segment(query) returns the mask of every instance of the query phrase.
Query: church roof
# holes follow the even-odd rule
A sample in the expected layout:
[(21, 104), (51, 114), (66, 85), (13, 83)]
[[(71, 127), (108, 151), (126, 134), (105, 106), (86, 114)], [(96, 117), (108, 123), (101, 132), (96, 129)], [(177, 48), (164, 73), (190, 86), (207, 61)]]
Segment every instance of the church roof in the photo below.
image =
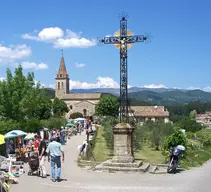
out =
[(85, 102), (88, 103), (92, 104), (92, 105), (96, 103), (89, 100), (84, 100), (86, 101), (81, 101), (75, 104), (76, 105), (78, 105)]
[(133, 111), (135, 116), (144, 117), (167, 117), (169, 116), (169, 112), (167, 110), (166, 111), (164, 106), (132, 106), (130, 107), (132, 111)]
[(57, 76), (57, 78), (64, 78), (68, 77), (68, 73), (67, 72), (65, 63), (64, 58), (64, 56), (62, 56), (61, 59), (59, 69)]
[(88, 93), (86, 94), (67, 94), (61, 97), (63, 98), (60, 99), (65, 100), (99, 100), (101, 96), (101, 93)]

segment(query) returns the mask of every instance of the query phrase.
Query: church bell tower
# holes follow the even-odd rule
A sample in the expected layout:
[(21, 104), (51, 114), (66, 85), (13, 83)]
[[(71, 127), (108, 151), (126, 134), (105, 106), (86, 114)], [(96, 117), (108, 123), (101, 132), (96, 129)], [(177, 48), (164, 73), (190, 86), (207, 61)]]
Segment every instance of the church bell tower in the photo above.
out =
[(64, 95), (69, 94), (69, 76), (66, 70), (66, 68), (63, 54), (62, 53), (61, 62), (60, 60), (60, 65), (59, 69), (58, 74), (57, 74), (55, 79), (56, 79), (55, 96), (55, 97), (60, 98), (62, 98)]

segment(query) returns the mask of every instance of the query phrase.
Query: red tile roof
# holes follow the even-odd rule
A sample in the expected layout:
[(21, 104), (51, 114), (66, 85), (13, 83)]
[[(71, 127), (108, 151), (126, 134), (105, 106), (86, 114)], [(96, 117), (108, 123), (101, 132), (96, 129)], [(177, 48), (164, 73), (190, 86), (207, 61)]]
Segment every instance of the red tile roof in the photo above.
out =
[(169, 112), (168, 112), (166, 108), (166, 111), (164, 106), (132, 106), (129, 108), (134, 111), (134, 115), (140, 117), (169, 117)]

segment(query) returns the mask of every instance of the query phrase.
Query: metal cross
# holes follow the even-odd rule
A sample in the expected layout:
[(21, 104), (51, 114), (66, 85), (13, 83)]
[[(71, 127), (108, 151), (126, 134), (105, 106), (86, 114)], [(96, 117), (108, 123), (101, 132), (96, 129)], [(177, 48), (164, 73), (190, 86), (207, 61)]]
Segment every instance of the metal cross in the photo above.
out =
[(127, 20), (125, 16), (122, 16), (122, 17), (120, 21), (120, 32), (119, 36), (109, 37), (105, 37), (101, 40), (100, 41), (105, 44), (113, 44), (117, 46), (119, 46), (120, 52), (120, 111), (119, 109), (120, 122), (126, 122), (126, 124), (129, 120), (129, 116), (128, 109), (129, 105), (128, 98), (128, 85), (127, 58), (127, 52), (128, 46), (137, 42), (143, 42), (147, 40), (147, 36), (142, 35), (128, 36), (127, 24)]

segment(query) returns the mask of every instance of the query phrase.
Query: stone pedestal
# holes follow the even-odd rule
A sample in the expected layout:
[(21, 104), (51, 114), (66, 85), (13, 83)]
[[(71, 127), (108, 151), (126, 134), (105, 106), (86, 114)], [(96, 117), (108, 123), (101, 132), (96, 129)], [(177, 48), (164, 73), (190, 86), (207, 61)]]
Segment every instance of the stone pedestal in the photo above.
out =
[(149, 163), (143, 163), (142, 161), (136, 162), (134, 162), (133, 148), (132, 143), (132, 139), (133, 127), (126, 123), (119, 123), (113, 128), (114, 138), (114, 155), (112, 159), (104, 162), (100, 164), (95, 167), (95, 170), (104, 171), (109, 171), (114, 172), (118, 171), (129, 172), (146, 172), (150, 166)]
[(111, 162), (118, 163), (133, 163), (134, 161), (133, 151), (132, 140), (133, 127), (126, 123), (119, 123), (113, 128), (114, 138), (114, 156)]

